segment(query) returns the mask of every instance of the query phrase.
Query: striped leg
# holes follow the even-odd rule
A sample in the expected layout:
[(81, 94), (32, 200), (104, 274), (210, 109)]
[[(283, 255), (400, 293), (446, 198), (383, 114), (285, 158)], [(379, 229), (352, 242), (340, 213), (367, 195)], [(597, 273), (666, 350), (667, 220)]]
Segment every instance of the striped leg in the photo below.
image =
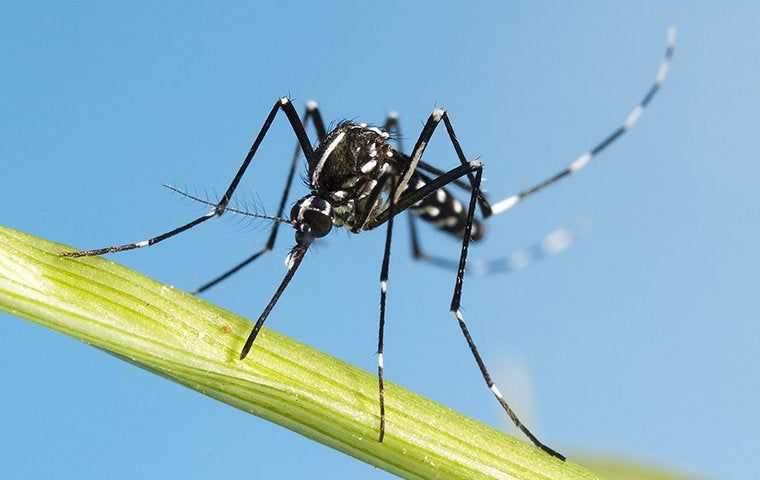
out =
[(519, 419), (493, 381), (468, 329), (461, 310), (461, 299), (467, 254), (471, 235), (472, 220), (474, 216), (475, 203), (482, 176), (482, 167), (476, 171), (474, 190), (471, 196), (468, 213), (468, 220), (463, 239), (460, 258), (450, 310), (456, 319), (487, 385), (515, 425), (538, 447), (547, 453), (562, 460), (566, 460), (564, 456), (542, 443)]
[[(507, 256), (488, 260), (470, 261), (466, 269), (466, 275), (487, 275), (512, 273), (523, 269), (548, 257), (560, 254), (569, 248), (575, 240), (576, 233), (569, 229), (562, 226), (551, 231), (539, 241), (527, 247), (514, 250)], [(423, 261), (436, 267), (451, 271), (458, 271), (458, 261), (443, 257), (429, 254), (421, 251), (415, 222), (410, 221), (413, 257), (417, 260)]]
[(110, 246), (103, 248), (63, 253), (63, 257), (72, 257), (95, 256), (109, 253), (113, 253), (150, 246), (172, 237), (212, 218), (223, 214), (226, 210), (232, 196), (270, 127), (278, 111), (282, 109), (286, 115), (298, 139), (299, 144), (307, 158), (313, 157), (313, 151), (309, 139), (294, 107), (289, 98), (283, 97), (276, 101), (231, 183), (221, 200), (206, 214), (186, 224), (154, 237), (137, 242)]
[[(464, 162), (464, 156), (444, 112), (437, 116), (446, 119), (447, 128), (463, 165), (451, 171), (441, 174), (432, 181), (403, 196), (397, 208), (392, 203), (387, 212), (387, 220), (390, 223), (395, 215), (447, 184), (452, 183), (460, 177), (466, 174), (471, 180), (472, 189), (462, 244), (453, 296), (451, 300), (451, 311), (454, 315), (488, 387), (514, 423), (535, 445), (554, 457), (564, 460), (564, 456), (545, 445), (521, 422), (493, 381), (465, 323), (461, 308), (462, 289), (467, 258), (475, 215), (475, 203), (482, 198), (480, 194), (480, 184), (483, 173), (483, 166), (478, 162)], [(382, 327), (384, 323), (385, 301), (385, 293), (387, 289), (387, 271), (386, 275), (380, 274), (380, 307), (381, 339), (378, 350), (378, 372), (382, 373), (383, 364), (382, 347)], [(387, 260), (390, 254), (390, 232), (392, 228), (389, 224), (388, 235), (386, 239), (386, 255), (383, 260), (383, 271), (387, 266)], [(412, 247), (417, 254), (421, 254), (416, 236), (416, 230), (412, 222)], [(381, 402), (381, 441), (383, 433), (384, 412)], [(386, 215), (380, 214), (377, 219), (378, 224), (386, 219)], [(562, 242), (556, 238), (551, 244), (556, 248)], [(393, 126), (398, 130), (398, 118), (392, 118)], [(418, 167), (420, 160), (419, 155), (416, 162)], [(417, 152), (420, 140), (414, 150)], [(433, 112), (432, 119), (436, 116), (436, 112)], [(471, 178), (474, 171), (475, 177)], [(468, 170), (463, 169), (468, 166)]]
[[(566, 227), (560, 227), (551, 231), (539, 241), (525, 248), (514, 250), (507, 256), (501, 258), (471, 262), (468, 266), (466, 272), (471, 275), (486, 275), (502, 273), (511, 273), (525, 268), (534, 263), (551, 256), (557, 255), (569, 248), (575, 238), (575, 233)], [(439, 266), (452, 268), (449, 265), (439, 265)]]
[[(409, 164), (407, 168), (403, 173), (398, 187), (395, 200), (398, 201), (400, 197), (405, 191), (413, 175), (420, 167), (421, 157), (435, 130), (439, 123), (443, 121), (447, 132), (461, 165), (465, 167), (469, 163), (463, 152), (448, 115), (446, 111), (437, 107), (430, 115), (412, 151)], [(486, 217), (491, 214), (491, 205), (484, 195), (478, 192), (477, 199), (483, 216)], [(470, 185), (474, 186), (474, 179), (471, 173), (467, 174)]]
[(590, 150), (581, 155), (561, 171), (530, 188), (508, 197), (492, 205), (492, 214), (497, 215), (507, 211), (526, 198), (553, 184), (561, 179), (582, 169), (595, 157), (611, 145), (636, 124), (644, 110), (649, 104), (664, 82), (670, 67), (675, 46), (676, 34), (675, 26), (668, 29), (666, 51), (656, 75), (655, 81), (643, 98), (629, 113), (621, 126), (616, 129)]
[[(403, 135), (400, 126), (399, 116), (397, 112), (390, 112), (387, 117), (383, 129), (391, 135), (391, 139), (395, 140), (396, 144), (396, 148), (398, 152), (405, 154), (403, 142)], [(416, 219), (410, 211), (406, 216), (408, 217), (412, 252), (413, 259), (418, 260), (426, 259), (426, 255), (422, 252), (419, 241), (416, 225)], [(424, 162), (420, 160), (420, 168)]]
[[(442, 187), (451, 183), (457, 179), (474, 173), (473, 186), (469, 204), (455, 286), (450, 309), (457, 320), (484, 379), (487, 385), (512, 420), (529, 438), (535, 445), (551, 455), (563, 460), (566, 458), (542, 443), (524, 426), (493, 382), (489, 373), (466, 326), (461, 310), (461, 299), (467, 254), (472, 233), (472, 229), (479, 189), (482, 177), (482, 164), (477, 161), (470, 161), (453, 169), (412, 191), (404, 192), (397, 202), (392, 203), (388, 208), (377, 215), (366, 225), (365, 230), (370, 230), (389, 221), (397, 215)], [(397, 194), (390, 197), (395, 198)]]
[[(384, 336), (387, 290), (388, 286), (389, 266), (392, 240), (393, 224), (393, 216), (394, 206), (393, 195), (391, 195), (389, 208), (391, 212), (387, 225), (385, 246), (380, 276), (380, 306), (377, 355), (378, 369), (378, 387), (380, 415), (379, 442), (383, 441), (385, 433), (385, 414), (384, 391), (384, 358), (383, 354), (384, 350)], [(395, 187), (390, 190), (395, 193)]]
[[(411, 240), (412, 256), (414, 260), (425, 261), (441, 266), (445, 264), (456, 265), (454, 261), (442, 258), (427, 255), (422, 251), (417, 230), (415, 215), (411, 211), (407, 215)], [(405, 155), (402, 132), (400, 126), (399, 115), (395, 112), (391, 112), (386, 119), (383, 129), (390, 134), (391, 138), (396, 141), (396, 150)], [(430, 173), (440, 176), (445, 174), (445, 172), (425, 162), (420, 159), (418, 163), (418, 169)], [(456, 178), (452, 183), (467, 191), (472, 192), (471, 185)], [(443, 190), (439, 190), (440, 194), (436, 192), (437, 195), (447, 195)]]
[[(193, 294), (199, 294), (217, 285), (250, 264), (258, 258), (273, 249), (275, 244), (280, 222), (275, 222), (272, 226), (268, 239), (264, 247), (231, 268), (213, 279), (205, 283), (193, 292)], [(326, 134), (324, 123), (317, 102), (309, 101), (306, 105), (306, 109), (302, 118), (302, 122), (304, 129), (308, 128), (308, 121), (312, 119), (320, 142), (325, 138)], [(294, 178), (301, 150), (299, 142), (297, 143), (294, 150), (289, 171), (283, 193), (281, 197), (276, 216), (281, 217), (285, 208), (290, 189)]]
[(285, 276), (252, 329), (241, 351), (239, 358), (242, 360), (248, 355), (260, 331), (272, 310), (281, 296), (283, 294), (301, 263), (312, 241), (311, 237), (305, 236), (299, 236), (303, 240), (299, 240), (296, 246), (292, 248), (287, 260), (288, 268)]
[[(385, 223), (391, 218), (403, 212), (421, 200), (429, 196), (442, 187), (451, 184), (455, 180), (472, 173), (475, 172), (482, 167), (482, 163), (478, 161), (468, 161), (466, 164), (458, 166), (418, 188), (414, 189), (408, 189), (395, 203), (395, 207), (393, 212), (388, 208), (375, 215), (366, 222), (362, 230), (371, 230)], [(399, 183), (395, 189), (400, 189)]]

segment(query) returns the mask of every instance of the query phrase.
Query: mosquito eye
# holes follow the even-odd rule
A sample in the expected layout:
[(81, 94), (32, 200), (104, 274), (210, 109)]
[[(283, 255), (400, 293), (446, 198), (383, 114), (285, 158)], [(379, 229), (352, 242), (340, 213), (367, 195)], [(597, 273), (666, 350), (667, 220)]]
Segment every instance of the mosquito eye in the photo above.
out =
[(309, 210), (304, 213), (304, 222), (309, 225), (311, 229), (310, 232), (313, 236), (318, 238), (326, 235), (332, 230), (332, 219), (327, 215), (321, 212), (313, 210)]
[(291, 220), (298, 225), (300, 225), (303, 231), (307, 231), (314, 237), (322, 237), (328, 234), (331, 230), (333, 225), (334, 215), (332, 207), (326, 200), (312, 196), (308, 196), (296, 202), (291, 211)]

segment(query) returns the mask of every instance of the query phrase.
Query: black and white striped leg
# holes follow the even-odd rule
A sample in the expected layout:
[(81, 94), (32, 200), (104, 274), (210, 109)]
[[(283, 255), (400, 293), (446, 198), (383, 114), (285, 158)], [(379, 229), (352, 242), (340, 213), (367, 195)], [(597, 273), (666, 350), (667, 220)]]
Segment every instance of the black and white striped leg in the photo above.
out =
[(482, 177), (482, 164), (477, 161), (470, 161), (451, 170), (427, 183), (416, 190), (404, 192), (397, 202), (376, 216), (374, 220), (366, 226), (364, 230), (370, 230), (388, 221), (414, 204), (439, 189), (466, 175), (475, 173), (473, 180), (473, 189), (470, 199), (455, 286), (450, 309), (457, 320), (484, 379), (488, 387), (496, 397), (511, 419), (520, 430), (525, 433), (534, 444), (549, 454), (564, 461), (565, 457), (542, 443), (530, 431), (518, 418), (492, 380), (488, 371), (466, 326), (461, 309), (461, 299), (467, 254), (472, 233), (472, 228), (479, 189)]
[(485, 275), (516, 272), (544, 259), (561, 253), (568, 249), (575, 239), (575, 232), (565, 227), (560, 227), (551, 231), (539, 241), (525, 248), (517, 249), (504, 257), (488, 260), (470, 262), (467, 267), (467, 273), (471, 275)]
[[(377, 356), (378, 368), (378, 387), (380, 418), (379, 434), (378, 441), (382, 443), (385, 433), (385, 413), (384, 390), (384, 334), (386, 314), (386, 303), (389, 273), (389, 266), (392, 242), (393, 224), (393, 214), (394, 208), (393, 195), (391, 195), (389, 208), (391, 213), (387, 225), (386, 238), (383, 258), (380, 275), (380, 303)], [(395, 193), (395, 187), (390, 190)]]
[[(447, 132), (461, 165), (465, 166), (469, 163), (463, 152), (448, 115), (444, 109), (437, 108), (430, 115), (411, 153), (409, 165), (402, 175), (396, 197), (397, 201), (402, 193), (403, 194), (407, 187), (412, 176), (417, 170), (425, 149), (429, 142), (438, 124), (443, 121)], [(491, 215), (491, 207), (489, 202), (482, 193), (477, 193), (477, 200), (484, 218)], [(467, 176), (471, 186), (475, 185), (473, 175), (468, 173)]]
[(240, 353), (240, 360), (243, 360), (249, 353), (264, 323), (268, 317), (271, 311), (287, 287), (301, 263), (311, 243), (311, 237), (305, 239), (300, 241), (291, 251), (287, 259), (288, 269), (284, 278), (255, 324), (246, 341)]
[[(355, 227), (350, 230), (356, 234), (365, 229), (365, 227), (374, 211), (373, 207), (381, 196), (386, 186), (391, 179), (391, 174), (387, 174), (379, 178), (377, 183), (367, 196), (366, 199), (366, 205), (370, 206), (370, 208), (366, 208), (358, 211)], [(393, 199), (391, 199), (392, 204)]]
[(503, 395), (491, 378), (489, 373), (479, 353), (466, 325), (460, 308), (453, 311), (462, 332), (477, 363), (483, 377), (488, 387), (512, 421), (531, 441), (534, 445), (549, 454), (559, 459), (564, 461), (566, 457), (541, 442), (520, 420), (507, 402)]
[[(508, 255), (494, 259), (475, 261), (470, 261), (465, 272), (469, 275), (484, 275), (512, 273), (523, 269), (548, 257), (560, 254), (569, 248), (575, 240), (576, 234), (570, 228), (560, 227), (551, 231), (539, 241), (527, 247), (514, 250)], [(458, 261), (426, 253), (422, 250), (418, 237), (417, 228), (414, 216), (409, 215), (412, 254), (413, 258), (449, 271), (458, 271)]]
[[(525, 433), (534, 444), (549, 454), (564, 461), (565, 457), (542, 443), (530, 431), (518, 418), (492, 380), (490, 375), (465, 324), (461, 309), (461, 299), (467, 254), (472, 233), (472, 228), (480, 183), (482, 178), (482, 164), (476, 161), (472, 161), (459, 166), (434, 179), (420, 188), (410, 192), (405, 192), (396, 203), (392, 203), (387, 209), (379, 214), (365, 229), (369, 230), (389, 221), (418, 201), (428, 196), (438, 189), (468, 174), (475, 173), (473, 190), (471, 194), (461, 252), (454, 291), (450, 308), (460, 326), (483, 377), (488, 387), (496, 397), (511, 419), (520, 430)], [(378, 371), (382, 373), (382, 356), (378, 356), (379, 367)], [(387, 293), (387, 283), (381, 284), (381, 303), (383, 299), (383, 284)], [(389, 256), (389, 246), (385, 249)], [(390, 241), (387, 236), (386, 245)]]
[[(398, 152), (405, 154), (403, 142), (403, 135), (401, 130), (399, 117), (396, 112), (391, 112), (386, 119), (383, 129), (390, 134), (390, 138), (396, 141), (396, 148)], [(409, 220), (409, 225), (411, 241), (412, 255), (413, 259), (422, 259), (426, 256), (421, 251), (414, 215), (408, 212), (407, 217)], [(421, 159), (418, 164), (418, 168), (422, 168), (424, 163)], [(439, 175), (445, 173), (440, 171)]]
[(405, 192), (394, 207), (394, 212), (389, 212), (390, 208), (378, 215), (368, 230), (386, 222), (418, 201), (426, 197), (442, 187), (470, 173), (475, 173), (473, 192), (471, 193), (467, 216), (467, 224), (465, 229), (453, 296), (450, 309), (456, 318), (487, 385), (517, 427), (526, 434), (535, 445), (551, 455), (563, 460), (565, 457), (542, 443), (524, 426), (493, 382), (487, 369), (468, 330), (461, 312), (461, 299), (467, 254), (471, 237), (474, 217), (479, 187), (482, 177), (482, 163), (475, 161), (457, 167), (434, 179), (420, 188), (411, 192)]
[[(383, 224), (393, 217), (403, 212), (416, 203), (432, 194), (437, 190), (470, 173), (477, 171), (483, 164), (478, 161), (469, 161), (464, 165), (460, 165), (446, 172), (442, 175), (433, 179), (429, 182), (420, 187), (413, 190), (409, 189), (401, 195), (401, 196), (395, 203), (394, 211), (391, 213), (388, 207), (372, 218), (364, 225), (363, 230), (371, 230)], [(400, 182), (396, 188), (400, 190)]]
[[(437, 176), (441, 175), (445, 173), (444, 171), (432, 165), (422, 161), (420, 161), (418, 165), (418, 169), (425, 172)], [(450, 183), (468, 192), (472, 192), (472, 186), (467, 182), (458, 179)], [(483, 192), (480, 192), (480, 196), (481, 196), (487, 199), (487, 195)]]
[(232, 196), (270, 127), (277, 113), (281, 108), (286, 115), (295, 133), (301, 148), (307, 158), (312, 158), (314, 154), (309, 139), (294, 107), (286, 96), (276, 101), (232, 181), (221, 199), (210, 212), (186, 224), (154, 237), (137, 242), (110, 246), (103, 248), (63, 253), (62, 256), (69, 257), (95, 256), (109, 253), (113, 253), (150, 246), (172, 237), (225, 212)]
[[(450, 310), (454, 315), (473, 355), (484, 379), (488, 387), (514, 423), (535, 445), (551, 455), (564, 460), (565, 457), (542, 443), (521, 422), (493, 381), (468, 329), (461, 310), (461, 300), (467, 256), (471, 234), (471, 225), (474, 215), (476, 192), (472, 193), (468, 211), (468, 221), (463, 240), (460, 258)], [(476, 172), (474, 189), (479, 189), (482, 173), (482, 168)]]
[[(505, 257), (471, 264), (468, 273), (485, 274), (510, 272), (524, 268), (529, 264), (551, 255), (557, 254), (565, 250), (573, 240), (573, 233), (563, 228), (558, 228), (547, 235), (539, 242), (527, 248), (517, 250)], [(456, 270), (458, 266), (458, 261), (428, 254), (423, 251), (417, 229), (416, 219), (413, 214), (408, 214), (411, 241), (412, 257), (416, 260), (422, 261), (447, 270)], [(402, 134), (398, 115), (394, 113), (388, 116), (384, 125), (384, 130), (390, 134), (392, 139), (396, 141), (398, 151), (403, 154)], [(440, 176), (446, 173), (434, 166), (426, 163), (421, 158), (417, 165), (417, 169)], [(455, 179), (450, 183), (472, 193), (472, 186), (468, 183)], [(445, 196), (446, 192), (442, 190), (437, 190), (436, 195)], [(424, 175), (418, 174), (420, 178), (427, 179)]]
[[(464, 165), (460, 165), (414, 190), (409, 189), (396, 201), (393, 213), (387, 208), (367, 221), (362, 230), (371, 230), (378, 227), (388, 221), (389, 218), (394, 217), (409, 208), (416, 203), (432, 194), (440, 188), (450, 184), (455, 180), (478, 170), (483, 164), (477, 160), (473, 160)], [(401, 188), (399, 183), (396, 188), (397, 190)]]
[(111, 246), (97, 249), (68, 252), (62, 253), (61, 256), (74, 258), (88, 256), (96, 256), (111, 253), (115, 253), (150, 246), (190, 229), (216, 216), (216, 209), (213, 209), (206, 214), (186, 224), (154, 237), (136, 242)]
[[(422, 250), (416, 225), (416, 219), (413, 213), (409, 212), (407, 215), (411, 240), (412, 256), (414, 260), (429, 261), (434, 264), (447, 265), (457, 265), (452, 261), (427, 256)], [(403, 142), (403, 136), (398, 115), (395, 111), (387, 116), (383, 129), (390, 134), (392, 140), (396, 141), (396, 150), (404, 155), (405, 153)], [(427, 163), (420, 159), (417, 166), (418, 170), (422, 170), (439, 176), (445, 174), (445, 172)], [(469, 183), (456, 179), (451, 183), (471, 193), (472, 189)]]
[(552, 176), (540, 182), (532, 187), (510, 196), (492, 205), (492, 213), (495, 215), (503, 213), (511, 209), (519, 202), (553, 184), (563, 178), (580, 170), (590, 163), (592, 159), (606, 149), (624, 134), (635, 126), (644, 110), (649, 104), (664, 82), (671, 64), (676, 40), (676, 27), (671, 27), (667, 34), (667, 44), (665, 53), (656, 75), (655, 81), (638, 104), (629, 112), (621, 126), (616, 129), (591, 149), (578, 157), (564, 169)]
[[(390, 138), (396, 141), (396, 150), (404, 155), (405, 153), (403, 142), (403, 135), (401, 130), (399, 117), (396, 112), (391, 112), (386, 119), (383, 129), (390, 134)], [(421, 249), (414, 216), (411, 212), (407, 212), (407, 217), (409, 221), (409, 228), (411, 241), (412, 255), (413, 259), (418, 260), (424, 259), (425, 256)], [(422, 168), (424, 163), (421, 159), (418, 164), (418, 168)], [(439, 175), (445, 173), (440, 171)]]
[(493, 381), (468, 329), (461, 310), (461, 300), (467, 255), (470, 241), (472, 222), (474, 215), (476, 199), (482, 176), (482, 167), (475, 172), (474, 190), (471, 196), (468, 212), (468, 219), (463, 239), (459, 264), (450, 309), (457, 321), (479, 368), (486, 384), (515, 425), (538, 447), (554, 457), (565, 460), (564, 456), (544, 444), (521, 422), (500, 391)]
[[(380, 303), (378, 333), (377, 360), (379, 410), (380, 416), (378, 442), (383, 442), (385, 434), (384, 372), (384, 336), (386, 313), (386, 305), (389, 271), (389, 265), (392, 241), (393, 223), (393, 214), (388, 220), (383, 258), (380, 275)], [(389, 133), (396, 142), (398, 151), (403, 153), (403, 143), (396, 113), (392, 113), (387, 116), (383, 130)], [(377, 197), (383, 189), (388, 176), (380, 180), (366, 203), (370, 205), (374, 204)], [(389, 209), (392, 214), (394, 210), (395, 186), (391, 190)], [(370, 212), (368, 211), (359, 223), (363, 226)]]
[[(529, 265), (546, 257), (558, 254), (567, 249), (574, 240), (575, 234), (568, 229), (560, 227), (547, 234), (542, 240), (526, 248), (516, 250), (504, 257), (472, 263), (468, 266), (467, 273), (481, 275), (500, 273), (508, 273), (523, 269)], [(427, 263), (443, 269), (457, 271), (458, 261), (438, 256), (428, 254), (423, 251), (417, 228), (417, 218), (410, 212), (407, 216), (409, 224), (411, 251), (413, 259)], [(396, 150), (404, 154), (403, 137), (398, 115), (394, 112), (389, 114), (383, 127), (391, 136), (396, 143)], [(432, 165), (420, 160), (418, 164), (418, 169), (437, 176), (443, 175), (445, 172)], [(471, 185), (467, 181), (455, 180), (451, 183), (469, 192), (473, 191)]]
[[(250, 264), (261, 256), (270, 251), (274, 248), (280, 222), (275, 222), (272, 226), (268, 239), (264, 247), (252, 255), (248, 257), (225, 272), (205, 283), (192, 293), (199, 294), (217, 285)], [(310, 101), (306, 103), (306, 108), (302, 120), (303, 128), (307, 130), (309, 120), (313, 119), (315, 129), (320, 142), (325, 138), (326, 132), (324, 123), (316, 101)], [(281, 217), (285, 208), (290, 189), (292, 185), (301, 151), (300, 143), (297, 143), (295, 146), (285, 186), (281, 197), (276, 216)]]

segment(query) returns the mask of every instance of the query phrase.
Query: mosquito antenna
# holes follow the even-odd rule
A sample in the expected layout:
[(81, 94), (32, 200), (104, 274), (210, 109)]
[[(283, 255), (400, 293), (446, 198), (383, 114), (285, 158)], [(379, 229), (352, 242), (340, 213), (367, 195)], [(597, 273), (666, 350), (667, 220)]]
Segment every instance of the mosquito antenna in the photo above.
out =
[[(255, 213), (227, 206), (223, 210), (249, 217), (269, 220), (281, 223), (293, 224), (290, 220), (284, 218)], [(170, 185), (164, 184), (162, 186), (184, 197), (205, 205), (216, 206), (216, 202), (211, 202), (190, 194)]]

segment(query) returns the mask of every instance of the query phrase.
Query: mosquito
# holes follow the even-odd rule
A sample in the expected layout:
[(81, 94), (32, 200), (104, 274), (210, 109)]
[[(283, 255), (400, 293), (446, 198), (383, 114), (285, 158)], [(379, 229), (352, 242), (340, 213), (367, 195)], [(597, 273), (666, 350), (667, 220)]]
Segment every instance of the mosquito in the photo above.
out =
[[(194, 292), (201, 293), (223, 281), (274, 248), (279, 226), (285, 224), (294, 230), (295, 243), (286, 258), (287, 272), (255, 324), (241, 350), (240, 359), (246, 358), (267, 318), (297, 271), (311, 245), (338, 226), (357, 234), (386, 225), (385, 243), (380, 272), (380, 300), (377, 357), (379, 416), (378, 441), (383, 442), (386, 427), (384, 393), (384, 334), (390, 258), (394, 221), (397, 215), (408, 211), (413, 255), (416, 259), (442, 265), (455, 265), (456, 273), (450, 310), (458, 324), (486, 384), (513, 423), (539, 448), (551, 456), (564, 460), (564, 456), (541, 442), (520, 420), (492, 379), (465, 322), (461, 304), (469, 244), (481, 240), (485, 233), (484, 220), (492, 216), (505, 213), (527, 198), (583, 168), (635, 125), (666, 79), (675, 47), (676, 30), (672, 26), (668, 31), (666, 49), (654, 81), (640, 102), (628, 113), (622, 124), (560, 171), (531, 187), (492, 204), (480, 187), (484, 168), (482, 162), (468, 160), (455, 133), (449, 114), (443, 108), (436, 108), (429, 116), (411, 152), (406, 154), (401, 143), (401, 131), (398, 116), (391, 113), (382, 128), (345, 120), (327, 132), (317, 102), (308, 102), (301, 119), (288, 96), (275, 102), (225, 193), (217, 203), (202, 200), (172, 187), (178, 193), (211, 206), (207, 213), (183, 225), (146, 240), (102, 248), (64, 253), (66, 257), (96, 256), (151, 246), (179, 234), (228, 211), (267, 219), (274, 222), (265, 246)], [(279, 111), (284, 113), (298, 140), (276, 215), (268, 216), (237, 210), (230, 206), (231, 199)], [(427, 255), (422, 251), (416, 227), (417, 219), (431, 224), (440, 230), (461, 239), (459, 261), (455, 263)], [(423, 160), (423, 154), (434, 132), (442, 121), (459, 162), (455, 168), (444, 171)], [(308, 193), (294, 203), (287, 218), (283, 216), (301, 152), (306, 157)], [(469, 200), (466, 205), (451, 194), (453, 187), (469, 192)], [(306, 132), (309, 122), (313, 123), (318, 140), (314, 149)]]

